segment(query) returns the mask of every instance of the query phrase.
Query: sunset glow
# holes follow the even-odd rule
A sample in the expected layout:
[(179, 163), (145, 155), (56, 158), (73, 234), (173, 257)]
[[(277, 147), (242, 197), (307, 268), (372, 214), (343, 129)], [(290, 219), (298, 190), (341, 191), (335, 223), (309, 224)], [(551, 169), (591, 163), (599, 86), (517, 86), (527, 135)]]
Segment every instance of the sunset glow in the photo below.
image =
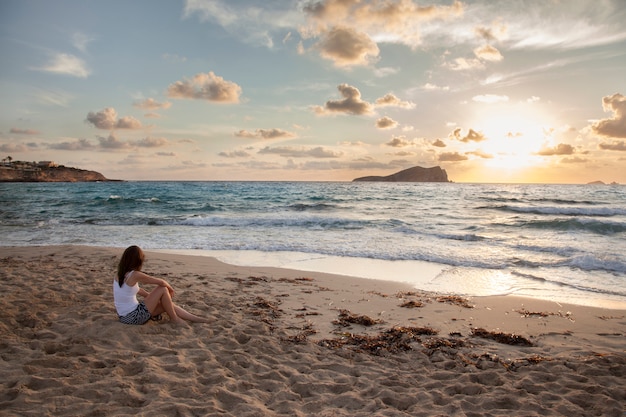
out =
[(0, 156), (25, 161), (52, 160), (60, 164), (99, 171), (109, 178), (132, 180), (269, 180), (348, 181), (364, 175), (385, 175), (414, 166), (442, 166), (454, 182), (626, 182), (626, 9), (621, 0), (564, 2), (548, 1), (363, 0), (255, 1), (198, 0), (158, 3), (142, 0), (114, 8), (106, 3), (26, 1), (10, 0), (0, 5), (0, 46), (4, 54), (0, 75)]

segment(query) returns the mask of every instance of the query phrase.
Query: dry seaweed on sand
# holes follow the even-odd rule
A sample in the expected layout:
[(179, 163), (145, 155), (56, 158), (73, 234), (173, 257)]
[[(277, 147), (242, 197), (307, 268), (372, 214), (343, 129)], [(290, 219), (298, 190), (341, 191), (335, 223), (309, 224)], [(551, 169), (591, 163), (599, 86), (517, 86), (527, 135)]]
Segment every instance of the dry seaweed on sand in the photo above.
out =
[(482, 328), (476, 328), (472, 330), (472, 335), (476, 337), (493, 340), (499, 343), (511, 345), (524, 346), (533, 346), (533, 343), (529, 340), (519, 335), (512, 334), (500, 332), (488, 331)]
[(359, 324), (365, 326), (371, 326), (377, 324), (383, 323), (383, 320), (373, 319), (370, 317), (363, 315), (357, 315), (350, 312), (349, 310), (341, 309), (338, 320), (334, 320), (332, 323), (339, 326), (348, 327), (352, 324)]
[(315, 281), (313, 280), (315, 279), (304, 277), (300, 277), (302, 278), (282, 278), (278, 279), (278, 282), (295, 284), (299, 284), (310, 285), (309, 282)]
[(250, 276), (249, 275), (248, 280), (255, 282), (269, 282), (270, 280), (268, 277), (264, 276), (257, 277), (255, 276)]
[(456, 339), (434, 338), (430, 338), (422, 343), (422, 346), (432, 351), (437, 350), (443, 348), (457, 348), (461, 347), (466, 346), (465, 340), (461, 339)]
[(309, 336), (317, 333), (317, 331), (313, 328), (312, 324), (309, 323), (302, 328), (300, 332), (295, 335), (284, 338), (283, 340), (294, 343), (303, 343), (307, 342), (308, 335)]
[(255, 301), (252, 306), (258, 309), (253, 311), (253, 314), (264, 317), (268, 314), (273, 318), (277, 318), (282, 314), (282, 310), (278, 306), (278, 304), (267, 300), (261, 297), (257, 297)]
[(571, 321), (575, 321), (572, 316), (572, 313), (568, 311), (566, 312), (558, 311), (557, 313), (549, 312), (532, 312), (526, 309), (513, 310), (523, 316), (521, 317), (539, 317), (544, 318), (550, 316), (556, 316), (569, 319)]
[(407, 308), (418, 308), (423, 307), (424, 304), (420, 301), (410, 300), (411, 301), (407, 301), (401, 304), (400, 307)]
[(397, 353), (412, 350), (411, 342), (420, 342), (419, 335), (434, 335), (439, 332), (429, 327), (395, 327), (373, 336), (367, 335), (363, 335), (347, 334), (340, 338), (319, 340), (318, 345), (333, 349), (337, 349), (347, 345), (352, 347), (355, 351), (378, 355), (385, 353)]
[(441, 303), (447, 303), (457, 305), (462, 307), (471, 309), (474, 308), (474, 305), (470, 304), (468, 300), (462, 297), (458, 296), (441, 296), (436, 298), (437, 301)]

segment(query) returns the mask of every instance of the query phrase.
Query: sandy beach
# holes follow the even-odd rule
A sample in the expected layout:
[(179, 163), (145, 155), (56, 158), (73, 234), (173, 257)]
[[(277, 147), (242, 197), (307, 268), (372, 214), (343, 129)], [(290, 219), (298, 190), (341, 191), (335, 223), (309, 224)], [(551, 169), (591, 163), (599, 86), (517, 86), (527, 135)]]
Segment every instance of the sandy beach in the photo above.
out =
[(0, 274), (3, 292), (0, 307), (0, 370), (1, 374), (0, 415), (98, 416), (123, 415), (235, 416), (620, 416), (626, 411), (626, 310), (612, 310), (512, 297), (461, 298), (453, 295), (425, 293), (400, 283), (274, 268), (232, 266), (208, 257), (148, 252), (144, 272), (168, 280), (176, 290), (175, 301), (194, 313), (209, 318), (211, 323), (178, 328), (165, 319), (138, 327), (119, 324), (113, 304), (111, 284), (122, 249), (75, 246), (1, 247)]

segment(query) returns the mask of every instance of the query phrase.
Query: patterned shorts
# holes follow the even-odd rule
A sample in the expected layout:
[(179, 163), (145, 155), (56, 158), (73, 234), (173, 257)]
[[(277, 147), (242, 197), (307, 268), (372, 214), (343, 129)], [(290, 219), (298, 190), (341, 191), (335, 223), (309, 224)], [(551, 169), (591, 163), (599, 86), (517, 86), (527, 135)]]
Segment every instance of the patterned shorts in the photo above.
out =
[(136, 309), (124, 316), (119, 316), (119, 322), (126, 324), (140, 325), (144, 324), (151, 318), (151, 314), (145, 305), (143, 301), (139, 303)]

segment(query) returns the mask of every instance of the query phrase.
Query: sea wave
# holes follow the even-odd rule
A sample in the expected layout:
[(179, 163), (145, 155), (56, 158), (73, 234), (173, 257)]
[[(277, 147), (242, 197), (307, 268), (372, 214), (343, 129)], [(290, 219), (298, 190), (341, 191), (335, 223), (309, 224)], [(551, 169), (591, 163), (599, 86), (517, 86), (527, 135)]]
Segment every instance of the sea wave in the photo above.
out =
[(338, 206), (330, 204), (323, 203), (311, 204), (298, 203), (294, 204), (288, 206), (288, 209), (295, 211), (318, 211), (333, 210), (338, 208)]
[(543, 285), (550, 284), (575, 290), (600, 294), (613, 295), (622, 297), (626, 296), (626, 292), (618, 290), (585, 285), (582, 283), (572, 283), (548, 278), (518, 271), (511, 271), (512, 275), (540, 283)]
[(339, 217), (305, 216), (284, 218), (284, 216), (261, 216), (247, 217), (205, 216), (199, 215), (177, 220), (163, 220), (160, 224), (188, 226), (211, 227), (233, 227), (248, 228), (252, 227), (275, 228), (283, 229), (289, 227), (320, 229), (361, 229), (371, 225), (371, 222), (364, 220), (348, 219)]
[(487, 209), (494, 209), (502, 211), (527, 214), (553, 215), (574, 216), (604, 217), (608, 217), (626, 215), (626, 208), (599, 207), (595, 208), (567, 207), (543, 206), (544, 207), (526, 206), (500, 205), (495, 206), (484, 206), (478, 208)]
[[(606, 222), (595, 220), (579, 218), (574, 218), (570, 219), (531, 220), (522, 220), (507, 225), (516, 227), (562, 231), (583, 231), (603, 235), (611, 235), (626, 232), (626, 223), (620, 222)], [(505, 226), (508, 224), (500, 224)]]

